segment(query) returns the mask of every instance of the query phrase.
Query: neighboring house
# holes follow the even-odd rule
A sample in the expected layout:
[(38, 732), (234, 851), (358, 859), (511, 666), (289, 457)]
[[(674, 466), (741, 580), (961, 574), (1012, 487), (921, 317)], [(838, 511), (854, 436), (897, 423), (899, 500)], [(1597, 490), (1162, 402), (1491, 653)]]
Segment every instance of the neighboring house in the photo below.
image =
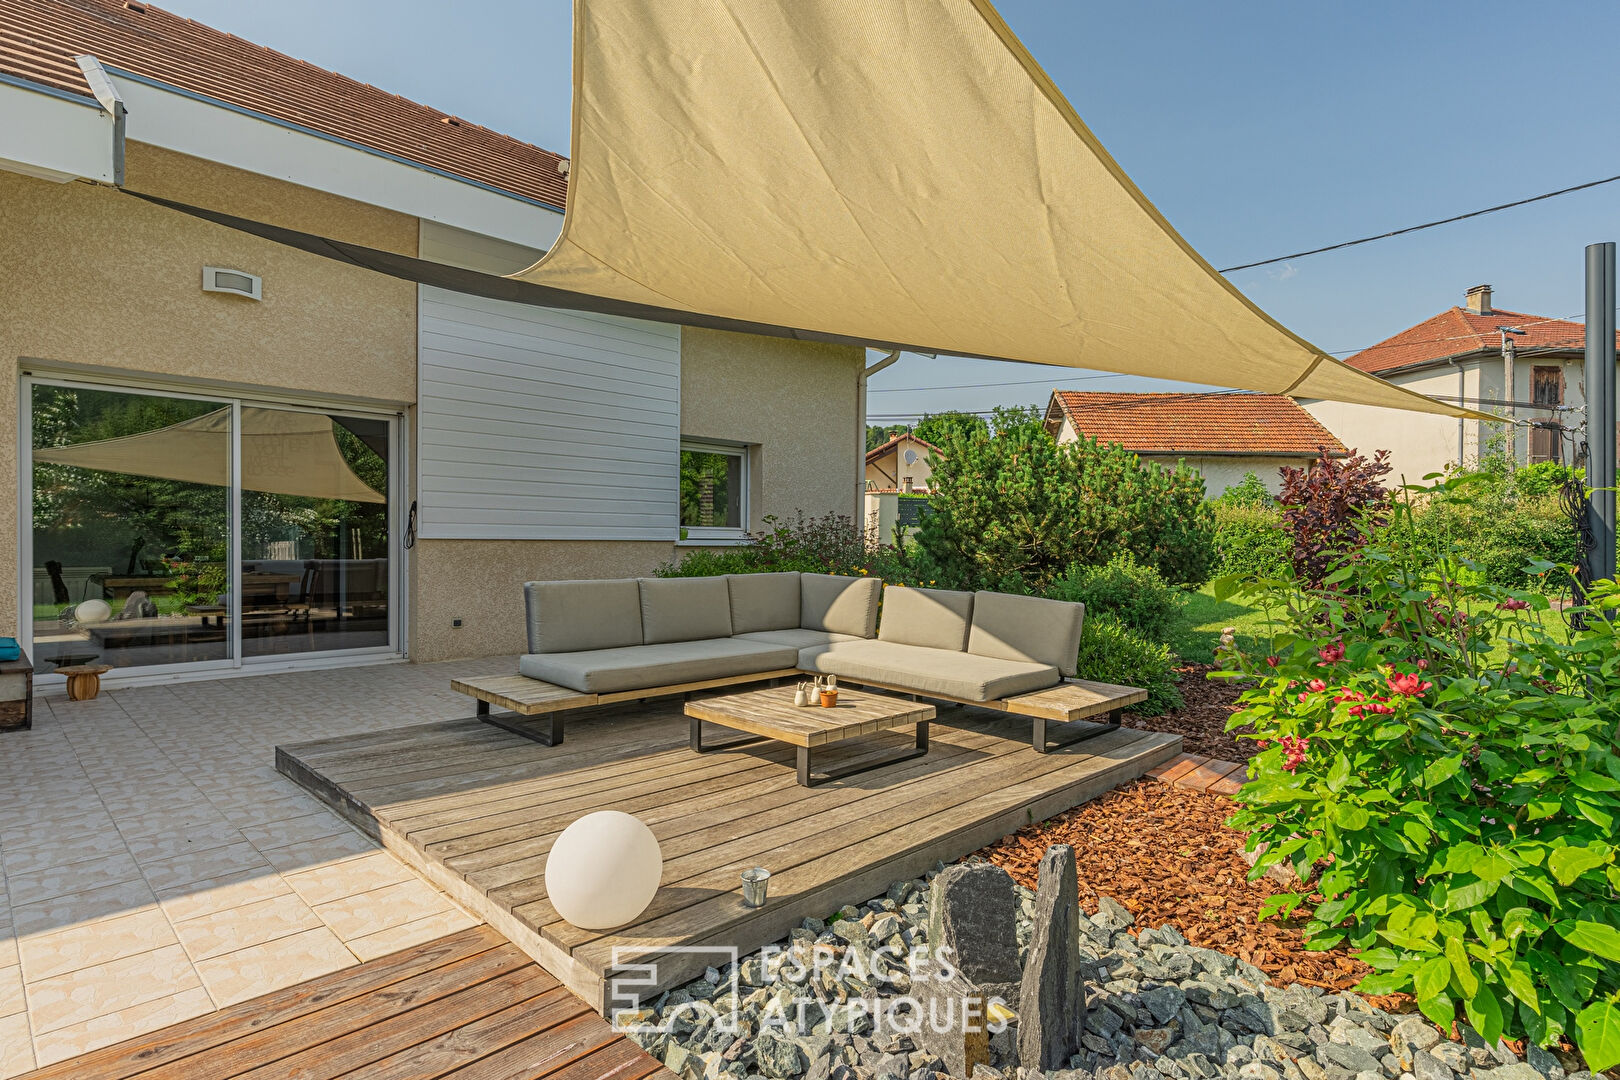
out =
[(1253, 472), (1274, 495), (1280, 490), (1280, 467), (1306, 465), (1324, 449), (1337, 456), (1345, 453), (1344, 445), (1288, 396), (1253, 393), (1123, 393), (1053, 391), (1046, 413), (1045, 426), (1059, 443), (1074, 442), (1081, 434), (1104, 443), (1118, 443), (1145, 460), (1168, 466), (1183, 463), (1202, 474), (1207, 497), (1214, 498)]
[(931, 459), (944, 457), (939, 448), (906, 431), (867, 452), (865, 459), (864, 527), (870, 543), (893, 543), (898, 529), (910, 536), (927, 502), (927, 494), (933, 489)]
[[(1347, 363), (1414, 391), (1507, 417), (1511, 399), (1515, 457), (1519, 462), (1572, 461), (1574, 430), (1582, 421), (1585, 329), (1581, 323), (1493, 307), (1492, 287), (1482, 284), (1467, 291), (1464, 306), (1450, 308), (1348, 358)], [(1454, 465), (1477, 462), (1482, 449), (1489, 450), (1495, 438), (1504, 444), (1508, 425), (1325, 401), (1304, 401), (1305, 408), (1343, 440), (1366, 451), (1389, 449), (1394, 476), (1413, 482)], [(1513, 393), (1505, 393), (1504, 339), (1513, 353)]]
[[(222, 674), (277, 665), (437, 659), (523, 650), (523, 580), (645, 575), (690, 544), (738, 543), (769, 514), (859, 513), (862, 349), (679, 327), (490, 300), (394, 279), (177, 212), (115, 190), (121, 168), (125, 189), (400, 254), (498, 274), (530, 266), (558, 234), (567, 197), (566, 159), (141, 3), (106, 0), (13, 0), (0, 24), (0, 279), (0, 424), (33, 435), (0, 445), (0, 532), (19, 539), (0, 550), (0, 634), (17, 628), (42, 669), (92, 657), (136, 675)], [(114, 158), (116, 128), (127, 129), (126, 160)]]
[(941, 456), (941, 450), (906, 431), (865, 453), (865, 489), (869, 492), (894, 491), (906, 493), (932, 490), (932, 470), (929, 460), (930, 455)]

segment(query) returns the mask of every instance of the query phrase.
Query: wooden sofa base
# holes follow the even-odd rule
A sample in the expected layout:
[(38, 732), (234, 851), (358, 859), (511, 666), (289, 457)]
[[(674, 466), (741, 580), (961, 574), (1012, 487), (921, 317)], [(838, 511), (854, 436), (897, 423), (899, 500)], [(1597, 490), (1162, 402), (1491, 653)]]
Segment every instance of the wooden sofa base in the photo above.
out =
[[(521, 675), (511, 675), (451, 680), (452, 689), (477, 699), (477, 717), (484, 722), (549, 746), (560, 744), (564, 737), (563, 712), (588, 707), (685, 694), (700, 690), (791, 677), (801, 674), (797, 669), (779, 669), (760, 673), (603, 694), (585, 693)], [(543, 726), (524, 723), (491, 713), (491, 705), (523, 717), (548, 717), (550, 722)]]
[[(478, 719), (550, 747), (562, 743), (564, 735), (563, 711), (643, 699), (685, 694), (706, 689), (806, 675), (800, 669), (780, 669), (766, 672), (606, 694), (584, 693), (520, 675), (511, 675), (452, 680), (452, 689), (476, 699)], [(909, 696), (988, 709), (1033, 718), (1032, 747), (1043, 754), (1118, 729), (1123, 709), (1147, 699), (1146, 689), (1070, 678), (1054, 687), (998, 700), (975, 701), (938, 694), (922, 694), (904, 687), (853, 679), (846, 681)], [(1049, 737), (1048, 723), (1064, 725), (1099, 717), (1106, 718), (1080, 731)], [(536, 724), (490, 713), (492, 705), (524, 718), (546, 717), (547, 723)]]

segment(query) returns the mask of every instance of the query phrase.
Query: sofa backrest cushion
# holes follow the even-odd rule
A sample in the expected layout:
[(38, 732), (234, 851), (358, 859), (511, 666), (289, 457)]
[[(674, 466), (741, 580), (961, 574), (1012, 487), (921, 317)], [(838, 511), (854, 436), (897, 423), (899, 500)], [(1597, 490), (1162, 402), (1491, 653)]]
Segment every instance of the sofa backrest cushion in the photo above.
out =
[(524, 583), (529, 653), (562, 653), (642, 644), (640, 587), (636, 579), (535, 581)]
[(875, 636), (882, 583), (880, 579), (805, 573), (800, 576), (801, 593), (800, 628), (838, 633), (870, 639)]
[(723, 638), (728, 638), (732, 632), (728, 586), (724, 577), (640, 578), (640, 605), (643, 640), (646, 645)]
[(775, 572), (769, 573), (727, 575), (732, 633), (739, 634), (799, 628), (801, 601), (800, 573), (796, 572)]
[(882, 641), (961, 652), (966, 649), (974, 598), (974, 593), (889, 585), (884, 588), (878, 639)]
[(1067, 677), (1075, 677), (1084, 608), (1082, 603), (981, 591), (975, 593), (967, 652), (983, 656), (1048, 664), (1058, 668)]

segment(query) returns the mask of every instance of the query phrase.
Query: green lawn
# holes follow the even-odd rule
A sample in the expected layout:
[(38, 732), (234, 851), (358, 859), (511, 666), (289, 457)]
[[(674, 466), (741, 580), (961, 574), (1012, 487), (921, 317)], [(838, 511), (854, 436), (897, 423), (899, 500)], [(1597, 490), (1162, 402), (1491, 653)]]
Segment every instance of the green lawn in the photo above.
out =
[(1270, 635), (1270, 628), (1264, 611), (1235, 599), (1223, 601), (1215, 599), (1211, 585), (1207, 584), (1196, 592), (1189, 594), (1189, 601), (1185, 609), (1186, 627), (1172, 644), (1172, 648), (1187, 662), (1214, 663), (1213, 649), (1218, 645), (1222, 630), (1227, 627), (1235, 627), (1239, 641), (1267, 640)]

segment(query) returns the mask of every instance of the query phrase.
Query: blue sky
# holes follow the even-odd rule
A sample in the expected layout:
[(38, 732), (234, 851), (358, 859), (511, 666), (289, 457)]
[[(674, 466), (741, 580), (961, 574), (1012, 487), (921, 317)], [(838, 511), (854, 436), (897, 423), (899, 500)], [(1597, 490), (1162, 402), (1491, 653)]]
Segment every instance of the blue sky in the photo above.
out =
[[(1603, 0), (1534, 3), (1306, 3), (1260, 0), (1221, 4), (1141, 0), (1125, 3), (999, 0), (1002, 13), (1120, 163), (1192, 244), (1219, 268), (1420, 222), (1620, 172), (1613, 66), (1604, 51), (1581, 43), (1620, 41), (1620, 6)], [(331, 0), (244, 4), (237, 0), (164, 0), (170, 10), (549, 148), (565, 151), (568, 134), (570, 5), (564, 0)], [(1233, 281), (1274, 317), (1323, 348), (1343, 356), (1459, 302), (1467, 286), (1492, 283), (1498, 307), (1553, 317), (1580, 313), (1584, 244), (1620, 238), (1620, 184), (1376, 244), (1235, 274)], [(907, 358), (873, 379), (872, 415), (1041, 402), (1054, 384), (1080, 389), (1146, 389), (1164, 386), (1131, 376), (1088, 380), (1088, 372), (956, 359)], [(937, 387), (1008, 382), (1024, 385), (945, 390)]]

